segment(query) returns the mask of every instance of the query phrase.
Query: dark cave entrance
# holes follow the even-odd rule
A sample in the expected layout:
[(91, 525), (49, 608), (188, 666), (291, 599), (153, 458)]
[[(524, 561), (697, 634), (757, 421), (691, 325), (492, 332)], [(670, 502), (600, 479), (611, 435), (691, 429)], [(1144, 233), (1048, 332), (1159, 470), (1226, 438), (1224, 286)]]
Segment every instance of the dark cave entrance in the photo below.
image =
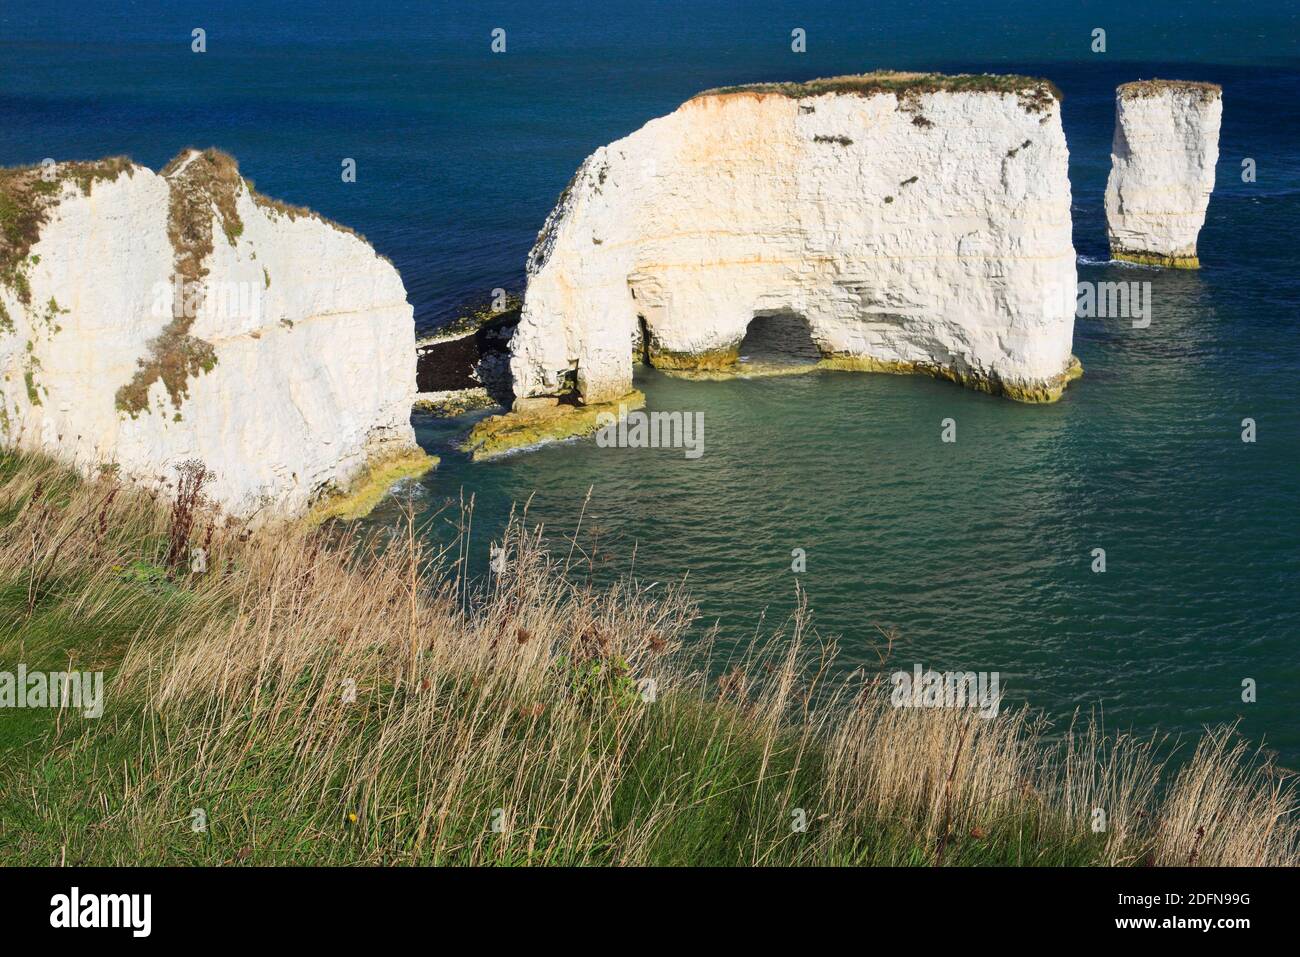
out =
[(773, 364), (810, 364), (820, 360), (822, 353), (812, 337), (809, 324), (803, 316), (791, 311), (775, 311), (756, 314), (749, 324), (739, 347), (739, 354), (742, 362)]
[(637, 314), (637, 330), (633, 345), (633, 361), (641, 363), (648, 366), (652, 365), (650, 346), (651, 342), (649, 329), (644, 315)]

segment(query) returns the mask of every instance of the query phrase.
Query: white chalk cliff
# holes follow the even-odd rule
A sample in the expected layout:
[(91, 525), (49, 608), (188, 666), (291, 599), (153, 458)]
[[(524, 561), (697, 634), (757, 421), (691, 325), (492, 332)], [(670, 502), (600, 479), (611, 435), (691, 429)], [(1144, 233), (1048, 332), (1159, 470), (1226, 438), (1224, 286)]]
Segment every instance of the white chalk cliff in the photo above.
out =
[(1155, 80), (1124, 84), (1117, 89), (1112, 161), (1105, 197), (1110, 248), (1113, 258), (1153, 264), (1195, 269), (1198, 265), (1197, 241), (1214, 185), (1222, 110), (1222, 90), (1216, 84)]
[(215, 476), (206, 493), (229, 514), (261, 520), (301, 515), (330, 494), (346, 490), (380, 467), (422, 461), (408, 418), (416, 384), (413, 316), (398, 272), (362, 238), (309, 212), (252, 193), (230, 158), (215, 151), (187, 151), (160, 174), (123, 160), (57, 165), (50, 170), (5, 170), (0, 185), (11, 205), (23, 209), (28, 235), (6, 242), (0, 277), (0, 423), (5, 446), (54, 454), (88, 472), (113, 464), (124, 477), (164, 488), (176, 480), (179, 463), (200, 459)]
[(615, 400), (631, 389), (634, 350), (642, 350), (655, 367), (723, 370), (735, 364), (745, 331), (756, 317), (801, 317), (825, 366), (940, 375), (983, 390), (1029, 401), (1054, 400), (1079, 368), (1071, 353), (1076, 272), (1070, 217), (1071, 194), (1058, 94), (1046, 81), (1015, 77), (870, 74), (797, 84), (768, 84), (711, 91), (595, 152), (583, 163), (544, 227), (530, 256), (522, 319), (511, 343), (513, 390), (524, 401), (574, 388), (586, 404)]

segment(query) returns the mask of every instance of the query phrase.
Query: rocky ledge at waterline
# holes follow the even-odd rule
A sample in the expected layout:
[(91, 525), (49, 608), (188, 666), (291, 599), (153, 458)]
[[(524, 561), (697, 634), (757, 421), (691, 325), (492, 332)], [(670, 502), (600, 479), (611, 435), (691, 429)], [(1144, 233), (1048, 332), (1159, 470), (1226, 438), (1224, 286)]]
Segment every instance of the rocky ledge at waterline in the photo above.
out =
[(1124, 84), (1117, 89), (1111, 172), (1106, 186), (1105, 201), (1111, 254), (1114, 259), (1179, 268), (1198, 268), (1197, 240), (1214, 186), (1222, 111), (1222, 89), (1214, 83), (1154, 80)]
[[(709, 91), (589, 156), (545, 223), (530, 257), (522, 315), (510, 345), (515, 431), (541, 398), (582, 405), (615, 403), (631, 391), (634, 356), (671, 370), (734, 371), (750, 323), (773, 318), (797, 323), (824, 367), (924, 373), (1023, 401), (1054, 401), (1080, 368), (1071, 354), (1073, 315), (1064, 292), (1076, 289), (1067, 152), (1057, 90), (1044, 80), (1012, 76), (876, 73), (795, 84), (762, 84)], [(481, 428), (503, 433), (509, 424), (488, 420)]]
[(130, 480), (167, 490), (183, 462), (200, 459), (214, 477), (205, 492), (228, 514), (258, 521), (355, 510), (402, 475), (424, 472), (434, 463), (416, 444), (409, 417), (415, 390), (414, 317), (397, 270), (360, 236), (311, 212), (262, 197), (241, 177), (234, 159), (215, 150), (185, 150), (158, 174), (123, 158), (2, 170), (0, 174), (0, 428), (6, 446), (55, 454), (87, 472), (110, 466)]
[(498, 406), (510, 407), (513, 398), (510, 385), (508, 344), (517, 324), (520, 304), (517, 296), (503, 296), (500, 301), (473, 307), (433, 334), (417, 341), (417, 392), (414, 408), (415, 413), (452, 417), (471, 411)]

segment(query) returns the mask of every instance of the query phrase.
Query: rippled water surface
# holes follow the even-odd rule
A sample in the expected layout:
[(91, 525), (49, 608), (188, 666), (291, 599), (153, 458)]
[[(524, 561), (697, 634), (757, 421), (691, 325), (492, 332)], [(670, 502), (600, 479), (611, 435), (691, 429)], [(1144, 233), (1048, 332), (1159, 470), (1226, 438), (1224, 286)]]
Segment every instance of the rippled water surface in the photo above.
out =
[[(758, 628), (764, 612), (779, 620), (792, 608), (796, 579), (806, 589), (821, 629), (842, 635), (845, 663), (872, 664), (873, 624), (896, 628), (904, 638), (894, 660), (951, 668), (1000, 671), (1009, 696), (1060, 714), (1100, 706), (1111, 727), (1182, 730), (1238, 717), (1293, 759), (1300, 745), (1295, 718), (1300, 685), (1296, 445), (1295, 380), (1279, 376), (1271, 346), (1244, 357), (1241, 340), (1224, 335), (1208, 269), (1202, 276), (1153, 276), (1178, 305), (1154, 333), (1083, 325), (1077, 348), (1089, 373), (1051, 408), (1018, 405), (921, 378), (830, 372), (722, 383), (682, 381), (649, 371), (640, 378), (652, 409), (704, 411), (705, 455), (688, 461), (680, 450), (600, 448), (592, 441), (570, 443), (485, 464), (470, 464), (448, 447), (454, 425), (421, 421), (421, 441), (444, 456), (443, 466), (425, 480), (428, 504), (471, 490), (476, 496), (475, 523), (485, 537), (511, 506), (532, 495), (530, 518), (568, 533), (590, 486), (585, 526), (599, 528), (609, 553), (626, 566), (635, 544), (637, 574), (648, 581), (687, 578), (706, 615), (729, 641), (742, 642)], [(1259, 410), (1260, 443), (1241, 443), (1240, 419)], [(1260, 703), (1243, 708), (1239, 695), (1243, 676), (1260, 682)], [(940, 442), (940, 421), (951, 416), (957, 423), (957, 443)], [(807, 573), (791, 573), (793, 548), (807, 550)], [(1091, 572), (1091, 549), (1106, 549), (1107, 572)], [(1242, 341), (1265, 341), (1263, 327)]]

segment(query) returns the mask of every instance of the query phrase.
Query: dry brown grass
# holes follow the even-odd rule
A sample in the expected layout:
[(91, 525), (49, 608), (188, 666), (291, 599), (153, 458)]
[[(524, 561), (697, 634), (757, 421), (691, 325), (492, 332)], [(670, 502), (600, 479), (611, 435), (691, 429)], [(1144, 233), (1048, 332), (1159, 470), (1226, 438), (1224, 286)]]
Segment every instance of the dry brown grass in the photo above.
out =
[[(365, 544), (338, 531), (259, 533), (191, 518), (184, 535), (192, 545), (204, 527), (208, 572), (152, 579), (122, 572), (177, 550), (174, 526), (165, 505), (110, 479), (74, 484), (61, 469), (27, 458), (0, 469), (0, 579), (8, 622), (0, 646), (6, 660), (37, 653), (42, 621), (123, 635), (103, 723), (50, 731), (32, 764), (0, 772), (0, 822), (1, 845), (23, 861), (66, 856), (88, 862), (775, 864), (896, 863), (1297, 864), (1300, 848), (1295, 799), (1274, 768), (1224, 730), (1207, 736), (1172, 780), (1155, 741), (1103, 736), (1087, 721), (1051, 740), (1042, 721), (1020, 709), (986, 720), (967, 710), (895, 710), (880, 679), (861, 674), (834, 679), (835, 644), (817, 636), (805, 606), (767, 643), (725, 663), (691, 630), (696, 610), (679, 588), (591, 585), (579, 540), (551, 550), (521, 516), (505, 532), (502, 570), (475, 585), (462, 573), (477, 542), (466, 517), (450, 550), (432, 554), (413, 516)], [(192, 807), (204, 807), (214, 827), (199, 838), (187, 826)], [(111, 651), (89, 639), (78, 654), (104, 659)], [(1090, 828), (1097, 807), (1107, 811), (1105, 832)]]

